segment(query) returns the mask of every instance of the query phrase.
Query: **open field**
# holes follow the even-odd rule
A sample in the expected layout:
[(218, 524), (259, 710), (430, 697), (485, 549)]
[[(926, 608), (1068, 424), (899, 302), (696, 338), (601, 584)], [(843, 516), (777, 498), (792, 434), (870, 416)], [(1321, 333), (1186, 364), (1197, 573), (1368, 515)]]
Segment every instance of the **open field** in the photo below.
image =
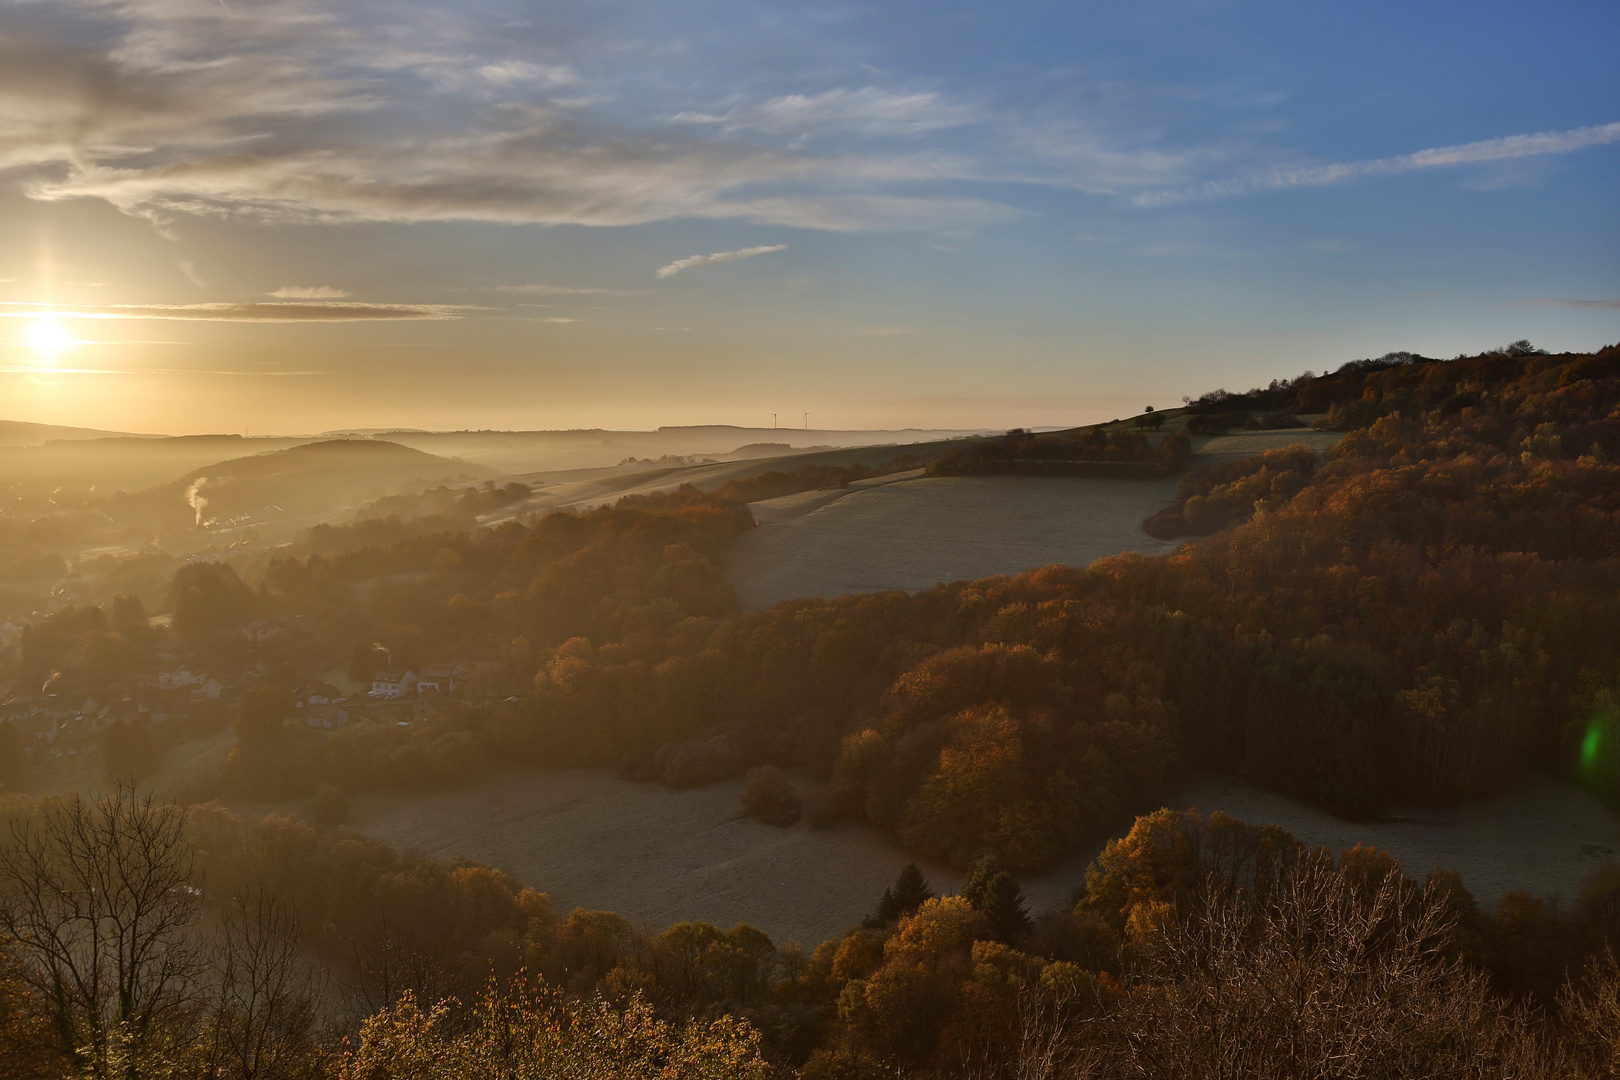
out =
[[(909, 856), (877, 830), (854, 822), (819, 831), (803, 823), (782, 830), (736, 816), (742, 778), (682, 792), (624, 781), (605, 771), (527, 769), (444, 793), (372, 793), (354, 798), (352, 825), (364, 833), (444, 860), (464, 856), (501, 867), (550, 895), (555, 909), (607, 908), (657, 927), (685, 919), (702, 919), (724, 926), (748, 920), (781, 941), (815, 944), (868, 915)], [(1544, 777), (1532, 777), (1506, 793), (1444, 814), (1409, 815), (1378, 822), (1347, 822), (1300, 803), (1222, 777), (1204, 776), (1186, 782), (1167, 795), (1166, 804), (1226, 811), (1246, 820), (1281, 824), (1307, 843), (1341, 850), (1365, 841), (1392, 853), (1416, 876), (1436, 867), (1457, 869), (1481, 903), (1491, 905), (1509, 889), (1574, 896), (1582, 877), (1620, 849), (1620, 818), (1583, 793)], [(1101, 844), (1082, 849), (1049, 872), (1023, 882), (1032, 912), (1065, 907)], [(955, 890), (962, 878), (948, 867), (926, 863), (923, 868), (938, 893)]]
[(1498, 796), (1448, 809), (1398, 809), (1380, 821), (1356, 822), (1338, 819), (1316, 808), (1253, 787), (1231, 778), (1202, 776), (1176, 789), (1173, 805), (1194, 805), (1206, 812), (1223, 810), (1241, 819), (1279, 824), (1306, 843), (1340, 851), (1361, 842), (1395, 854), (1409, 873), (1420, 877), (1435, 869), (1456, 870), (1481, 904), (1492, 905), (1506, 892), (1517, 890), (1574, 897), (1583, 879), (1607, 859), (1620, 857), (1620, 818), (1591, 795), (1542, 774), (1532, 774)]
[(756, 519), (767, 523), (739, 538), (726, 555), (725, 567), (745, 606), (760, 609), (794, 597), (830, 597), (883, 589), (921, 590), (940, 582), (1020, 572), (1052, 563), (1079, 565), (1125, 551), (1152, 553), (1172, 550), (1177, 542), (1154, 539), (1140, 530), (1140, 521), (1172, 500), (1178, 480), (1122, 480), (1070, 477), (926, 477), (856, 490), (795, 516), (777, 515), (777, 499), (755, 504)]
[(1212, 458), (1227, 460), (1252, 456), (1298, 443), (1306, 445), (1319, 453), (1329, 450), (1343, 438), (1344, 433), (1339, 431), (1304, 429), (1282, 429), (1269, 431), (1241, 431), (1226, 435), (1197, 437), (1194, 441), (1195, 448), (1194, 469), (1201, 463), (1200, 459)]
[[(443, 859), (465, 856), (503, 868), (551, 896), (554, 908), (566, 912), (576, 906), (609, 909), (660, 928), (681, 919), (701, 919), (726, 927), (743, 920), (759, 926), (779, 941), (797, 940), (808, 946), (836, 934), (869, 913), (909, 857), (873, 828), (853, 823), (816, 831), (803, 823), (784, 830), (737, 817), (742, 778), (682, 792), (626, 781), (600, 770), (537, 770), (517, 772), (450, 791), (421, 794), (369, 794), (353, 798), (351, 826), (396, 845)], [(926, 867), (936, 890), (956, 888), (961, 879), (946, 867)]]
[[(746, 608), (766, 608), (785, 600), (813, 596), (832, 597), (886, 589), (921, 590), (940, 582), (1016, 573), (1053, 563), (1083, 566), (1099, 558), (1130, 551), (1152, 554), (1173, 550), (1180, 542), (1156, 539), (1140, 529), (1142, 520), (1173, 502), (1179, 476), (1155, 481), (1068, 477), (926, 477), (919, 471), (877, 478), (837, 491), (812, 491), (749, 504), (760, 527), (739, 538), (725, 557), (725, 569)], [(1323, 452), (1343, 438), (1341, 432), (1294, 429), (1195, 437), (1191, 469), (1301, 443)]]

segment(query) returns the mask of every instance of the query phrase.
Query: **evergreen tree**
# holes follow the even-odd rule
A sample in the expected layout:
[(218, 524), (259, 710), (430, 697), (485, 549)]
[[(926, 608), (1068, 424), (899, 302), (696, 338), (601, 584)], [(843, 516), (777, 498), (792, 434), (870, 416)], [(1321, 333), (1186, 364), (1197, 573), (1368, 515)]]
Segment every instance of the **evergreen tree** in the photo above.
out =
[(1003, 869), (994, 855), (987, 855), (975, 864), (964, 883), (961, 894), (976, 909), (984, 913), (990, 925), (993, 938), (1010, 944), (1029, 931), (1031, 923), (1020, 887), (1012, 875)]
[(934, 893), (919, 867), (914, 863), (908, 863), (901, 871), (894, 885), (886, 889), (879, 903), (877, 913), (880, 923), (891, 923), (915, 912), (926, 900), (934, 898)]

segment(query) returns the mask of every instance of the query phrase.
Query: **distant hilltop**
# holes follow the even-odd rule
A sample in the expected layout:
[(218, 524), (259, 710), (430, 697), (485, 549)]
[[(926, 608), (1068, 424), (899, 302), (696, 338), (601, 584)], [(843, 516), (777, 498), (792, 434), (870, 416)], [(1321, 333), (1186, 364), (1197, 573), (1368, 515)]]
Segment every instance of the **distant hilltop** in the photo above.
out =
[(811, 429), (794, 426), (772, 427), (746, 427), (735, 425), (663, 425), (656, 430), (659, 434), (701, 435), (711, 433), (743, 433), (776, 432), (779, 438), (794, 435), (803, 436), (807, 433), (829, 436), (856, 436), (864, 438), (872, 436), (911, 437), (918, 440), (957, 437), (988, 432), (988, 428), (960, 429), (921, 429), (917, 428), (885, 429)]

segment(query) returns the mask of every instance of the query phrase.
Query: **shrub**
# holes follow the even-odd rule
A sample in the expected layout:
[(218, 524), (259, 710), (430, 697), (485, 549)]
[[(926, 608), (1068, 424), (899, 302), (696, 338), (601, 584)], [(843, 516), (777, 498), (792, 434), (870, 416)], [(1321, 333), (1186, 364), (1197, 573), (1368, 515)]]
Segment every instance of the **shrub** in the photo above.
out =
[(801, 813), (801, 799), (778, 767), (767, 765), (750, 771), (748, 782), (739, 797), (744, 813), (767, 824), (785, 827), (797, 822)]
[(721, 780), (736, 775), (743, 767), (742, 755), (735, 743), (724, 734), (711, 737), (695, 739), (674, 745), (663, 758), (663, 780), (669, 787), (678, 788), (696, 786)]

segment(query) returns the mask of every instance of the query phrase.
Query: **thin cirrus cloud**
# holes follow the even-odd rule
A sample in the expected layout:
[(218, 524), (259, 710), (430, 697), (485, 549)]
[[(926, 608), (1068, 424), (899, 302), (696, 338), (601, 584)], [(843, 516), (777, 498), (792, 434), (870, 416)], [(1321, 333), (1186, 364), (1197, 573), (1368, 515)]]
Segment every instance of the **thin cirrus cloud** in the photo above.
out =
[(726, 131), (754, 130), (779, 135), (804, 135), (856, 133), (867, 135), (915, 134), (979, 122), (984, 118), (977, 109), (947, 101), (935, 92), (894, 92), (875, 87), (837, 88), (815, 94), (790, 94), (755, 104), (737, 105), (720, 114), (688, 111), (673, 116), (672, 122), (717, 126)]
[(1620, 310), (1620, 298), (1606, 299), (1534, 298), (1531, 302), (1541, 306), (1560, 308), (1592, 310)]
[(323, 322), (453, 320), (463, 317), (463, 312), (474, 309), (465, 305), (362, 303), (352, 302), (309, 301), (305, 302), (269, 302), (84, 306), (8, 303), (0, 313), (0, 318), (35, 318), (161, 320), (227, 322)]
[(347, 298), (349, 294), (346, 290), (328, 286), (283, 286), (269, 294), (272, 298), (287, 300), (334, 300)]
[(38, 200), (99, 199), (172, 235), (176, 219), (201, 215), (290, 223), (474, 221), (507, 224), (623, 226), (681, 218), (725, 219), (834, 231), (954, 228), (1010, 219), (1016, 212), (991, 198), (891, 189), (895, 185), (945, 182), (980, 175), (972, 157), (914, 145), (854, 154), (808, 152), (798, 142), (813, 133), (915, 134), (966, 124), (978, 113), (935, 94), (862, 88), (784, 95), (715, 112), (690, 112), (682, 125), (657, 116), (592, 113), (590, 95), (612, 97), (612, 74), (581, 75), (564, 51), (515, 59), (505, 31), (468, 16), (452, 44), (443, 40), (440, 11), (406, 4), (390, 11), (391, 33), (378, 36), (358, 10), (293, 0), (243, 19), (224, 6), (178, 6), (163, 0), (127, 0), (85, 10), (82, 21), (100, 22), (94, 36), (83, 25), (52, 27), (45, 7), (24, 34), (0, 30), (0, 171), (16, 171), (24, 194)]
[(656, 273), (659, 278), (671, 277), (685, 270), (697, 267), (747, 258), (763, 254), (785, 250), (788, 245), (766, 245), (709, 254), (691, 256), (674, 261), (660, 268)]
[(637, 291), (602, 287), (589, 287), (561, 286), (544, 284), (492, 285), (487, 291), (527, 295), (583, 296), (621, 296), (634, 295)]
[(1419, 151), (1415, 153), (1386, 158), (1295, 169), (1281, 169), (1253, 176), (1214, 181), (1179, 189), (1141, 192), (1131, 200), (1138, 207), (1151, 207), (1279, 189), (1326, 186), (1354, 178), (1399, 174), (1424, 170), (1563, 153), (1620, 141), (1620, 122), (1581, 128), (1510, 136)]

